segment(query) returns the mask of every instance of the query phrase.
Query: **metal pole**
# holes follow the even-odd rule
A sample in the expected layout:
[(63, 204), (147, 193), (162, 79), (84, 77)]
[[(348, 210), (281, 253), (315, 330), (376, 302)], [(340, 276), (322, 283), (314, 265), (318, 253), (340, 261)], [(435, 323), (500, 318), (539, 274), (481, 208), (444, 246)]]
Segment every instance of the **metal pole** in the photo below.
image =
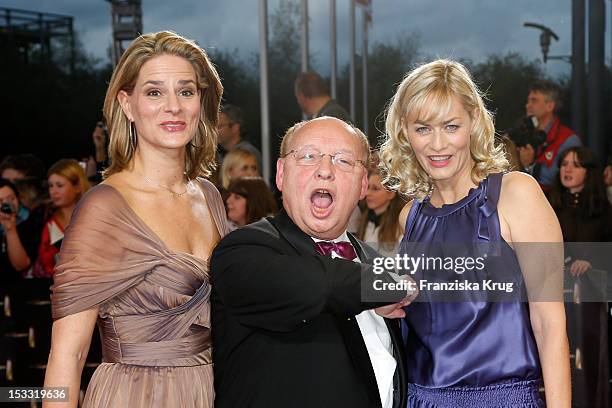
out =
[(363, 25), (363, 35), (362, 58), (362, 77), (363, 99), (363, 124), (362, 128), (364, 133), (368, 135), (369, 131), (368, 124), (368, 89), (367, 66), (368, 42), (368, 28), (367, 13), (365, 9), (362, 9)]
[(586, 136), (585, 129), (585, 0), (572, 0), (572, 77), (571, 81), (572, 87), (571, 110), (572, 122), (572, 126), (578, 135), (582, 137)]
[(72, 76), (73, 74), (74, 77), (75, 71), (75, 43), (74, 34), (73, 23), (73, 19), (71, 16), (68, 21), (69, 21), (69, 30), (70, 52), (70, 70)]
[(356, 116), (355, 111), (355, 81), (356, 83), (355, 74), (355, 15), (355, 0), (349, 0), (350, 6), (350, 10), (349, 14), (350, 18), (349, 30), (350, 30), (349, 36), (350, 38), (350, 59), (349, 82), (350, 115), (352, 120), (354, 121)]
[(267, 0), (260, 0), (259, 9), (260, 47), (259, 63), (260, 67), (260, 93), (261, 115), (261, 143), (262, 151), (263, 173), (264, 180), (269, 181), (271, 176), (270, 169), (270, 134), (269, 111), (268, 78), (268, 21)]
[(301, 0), (301, 23), (302, 27), (301, 34), (301, 68), (302, 72), (308, 71), (308, 53), (309, 49), (308, 32), (308, 0)]
[(330, 68), (330, 95), (332, 99), (337, 99), (337, 40), (336, 36), (337, 32), (336, 27), (336, 0), (330, 0)]
[(589, 71), (587, 79), (587, 94), (589, 103), (588, 116), (588, 123), (589, 145), (598, 155), (602, 163), (603, 163), (607, 155), (608, 142), (603, 132), (603, 107), (604, 51), (605, 11), (604, 0), (589, 0), (589, 31), (588, 35), (589, 43), (588, 47)]

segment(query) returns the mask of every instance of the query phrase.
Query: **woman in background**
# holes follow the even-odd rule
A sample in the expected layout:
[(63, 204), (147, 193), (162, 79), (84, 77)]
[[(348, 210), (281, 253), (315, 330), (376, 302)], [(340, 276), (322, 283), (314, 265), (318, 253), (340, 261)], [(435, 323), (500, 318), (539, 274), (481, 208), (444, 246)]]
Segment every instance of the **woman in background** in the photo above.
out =
[(80, 198), (89, 188), (89, 183), (83, 169), (77, 160), (69, 159), (62, 159), (52, 165), (47, 174), (49, 190), (49, 195), (52, 205), (52, 214), (45, 224), (43, 228), (39, 250), (37, 264), (33, 271), (34, 277), (51, 277), (57, 260), (66, 227), (69, 225), (73, 212)]
[[(560, 167), (559, 176), (552, 190), (549, 194), (549, 200), (559, 219), (565, 242), (608, 242), (612, 240), (612, 213), (607, 198), (602, 174), (596, 156), (592, 150), (586, 147), (572, 147), (561, 153), (559, 159)], [(580, 275), (588, 270), (587, 264), (572, 264), (571, 269), (573, 275)]]
[(612, 241), (612, 210), (606, 196), (605, 186), (597, 158), (593, 151), (586, 147), (572, 147), (559, 154), (559, 176), (549, 194), (549, 200), (558, 217), (565, 242), (574, 243), (566, 245), (565, 258), (569, 258), (568, 271), (580, 284), (582, 301), (578, 303), (565, 303), (568, 314), (568, 330), (570, 334), (570, 344), (576, 357), (575, 363), (580, 369), (575, 372), (575, 376), (581, 376), (573, 381), (575, 405), (579, 407), (600, 408), (608, 407), (609, 389), (608, 333), (603, 322), (607, 321), (607, 304), (604, 299), (591, 299), (588, 294), (593, 292), (589, 287), (599, 289), (600, 278), (610, 264), (608, 252), (594, 247), (591, 243)]
[(256, 156), (251, 151), (238, 148), (229, 152), (224, 158), (221, 167), (221, 183), (223, 189), (227, 189), (231, 181), (240, 177), (257, 177), (261, 176)]
[(370, 172), (368, 180), (368, 191), (365, 199), (366, 207), (361, 214), (357, 233), (357, 237), (368, 244), (375, 246), (378, 250), (388, 254), (396, 253), (398, 244), (402, 236), (400, 227), (397, 220), (405, 202), (396, 192), (387, 190), (383, 185), (381, 181), (381, 177), (378, 171), (376, 170)]
[(226, 203), (228, 220), (230, 221), (230, 228), (234, 229), (255, 222), (266, 216), (274, 215), (277, 211), (277, 207), (272, 193), (263, 179), (259, 177), (242, 177), (234, 180), (230, 183), (226, 193), (227, 194)]

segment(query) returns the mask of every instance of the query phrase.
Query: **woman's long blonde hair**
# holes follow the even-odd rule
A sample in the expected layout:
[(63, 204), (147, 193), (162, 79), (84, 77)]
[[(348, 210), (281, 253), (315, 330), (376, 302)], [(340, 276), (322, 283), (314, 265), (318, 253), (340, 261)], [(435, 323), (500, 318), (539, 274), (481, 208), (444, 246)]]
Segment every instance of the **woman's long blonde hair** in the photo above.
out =
[(386, 112), (386, 132), (380, 151), (380, 161), (382, 181), (386, 187), (405, 196), (422, 199), (429, 194), (433, 186), (432, 181), (417, 160), (408, 138), (406, 125), (409, 120), (417, 119), (428, 122), (444, 118), (450, 110), (453, 97), (457, 97), (470, 115), (472, 123), (470, 146), (471, 157), (474, 163), (471, 174), (473, 181), (477, 183), (492, 173), (504, 171), (509, 167), (503, 147), (496, 145), (494, 139), (495, 131), (492, 114), (484, 106), (483, 99), (466, 68), (461, 64), (455, 61), (440, 59), (418, 67), (406, 75), (391, 100)]
[(186, 145), (185, 172), (189, 180), (199, 176), (208, 176), (215, 167), (215, 156), (217, 141), (217, 127), (219, 107), (222, 94), (222, 86), (217, 72), (204, 50), (192, 41), (170, 31), (161, 31), (143, 35), (134, 40), (123, 54), (112, 75), (104, 102), (104, 112), (110, 137), (109, 148), (110, 165), (103, 173), (105, 178), (129, 167), (135, 152), (135, 144), (131, 139), (131, 123), (125, 114), (117, 98), (119, 91), (132, 92), (142, 66), (152, 58), (162, 55), (172, 55), (184, 58), (190, 62), (194, 69), (201, 102), (201, 111), (196, 133), (191, 142)]

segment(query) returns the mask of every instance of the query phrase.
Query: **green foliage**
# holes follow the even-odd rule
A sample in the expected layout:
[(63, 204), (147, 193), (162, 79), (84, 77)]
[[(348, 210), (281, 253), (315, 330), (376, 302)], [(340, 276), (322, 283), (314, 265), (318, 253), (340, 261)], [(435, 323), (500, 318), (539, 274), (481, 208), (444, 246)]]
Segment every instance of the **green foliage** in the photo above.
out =
[[(417, 62), (420, 55), (419, 34), (402, 32), (394, 41), (387, 43), (378, 42), (371, 45), (368, 55), (368, 93), (367, 97), (368, 107), (368, 129), (364, 130), (368, 136), (373, 147), (377, 146), (377, 141), (384, 132), (385, 109), (390, 99), (395, 92), (397, 87), (407, 73)], [(362, 75), (362, 60), (359, 56), (356, 60), (356, 123), (363, 129), (363, 98)], [(341, 103), (348, 108), (349, 104), (349, 64), (343, 67), (339, 81), (339, 94)]]
[[(14, 43), (6, 37), (0, 39), (0, 52), (3, 56), (3, 62), (0, 66), (0, 76), (6, 97), (2, 99), (3, 111), (8, 120), (3, 128), (0, 156), (4, 154), (29, 152), (38, 156), (49, 165), (60, 158), (71, 157), (79, 159), (92, 153), (91, 133), (96, 123), (102, 116), (101, 110), (107, 82), (110, 77), (110, 66), (97, 66), (95, 60), (84, 53), (77, 38), (75, 42), (74, 64), (71, 64), (69, 48), (65, 41), (54, 41), (50, 61), (42, 58), (38, 49), (34, 47), (28, 50), (16, 47)], [(74, 71), (69, 70), (74, 65)]]
[(505, 129), (511, 126), (525, 115), (525, 107), (529, 85), (539, 79), (543, 79), (545, 75), (540, 63), (534, 60), (529, 61), (517, 53), (508, 53), (504, 55), (490, 55), (486, 61), (476, 64), (470, 67), (473, 77), (486, 96), (486, 105), (495, 115), (496, 129)]

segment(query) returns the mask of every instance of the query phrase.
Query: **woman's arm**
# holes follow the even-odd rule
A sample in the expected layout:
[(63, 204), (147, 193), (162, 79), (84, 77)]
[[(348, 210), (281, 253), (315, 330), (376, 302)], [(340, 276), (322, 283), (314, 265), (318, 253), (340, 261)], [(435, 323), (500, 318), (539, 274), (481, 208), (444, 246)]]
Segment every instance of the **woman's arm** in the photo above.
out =
[(8, 257), (11, 264), (16, 271), (20, 271), (24, 270), (30, 266), (31, 261), (21, 241), (16, 223), (16, 214), (6, 214), (0, 213), (0, 223), (4, 229), (6, 234), (7, 248)]
[(22, 271), (26, 269), (31, 265), (31, 261), (22, 243), (18, 233), (17, 228), (14, 228), (10, 230), (5, 230), (7, 239), (7, 250), (9, 259), (13, 267), (17, 271)]
[(64, 403), (48, 402), (43, 404), (43, 408), (77, 408), (80, 389), (80, 381), (83, 367), (87, 357), (94, 327), (98, 314), (98, 307), (64, 317), (55, 321), (52, 328), (52, 343), (44, 383), (45, 387), (68, 387), (69, 401)]
[(571, 397), (569, 354), (563, 299), (563, 238), (557, 218), (536, 181), (531, 176), (521, 173), (513, 172), (504, 176), (500, 201), (498, 208), (502, 227), (502, 235), (506, 231), (506, 238), (514, 246), (526, 283), (529, 301), (531, 323), (539, 353), (543, 374), (547, 408), (570, 407)]

